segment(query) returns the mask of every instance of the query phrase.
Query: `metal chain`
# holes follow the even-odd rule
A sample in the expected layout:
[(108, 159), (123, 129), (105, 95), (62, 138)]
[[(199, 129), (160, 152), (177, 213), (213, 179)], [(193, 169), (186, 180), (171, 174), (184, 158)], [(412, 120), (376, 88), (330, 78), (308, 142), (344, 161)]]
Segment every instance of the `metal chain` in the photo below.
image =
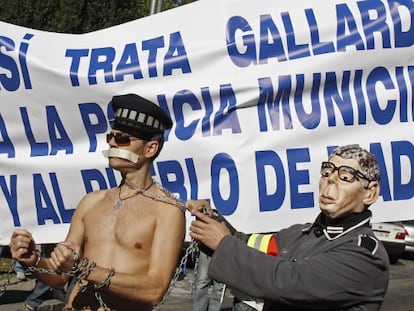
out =
[[(80, 264), (77, 264), (73, 266), (71, 271), (65, 272), (52, 270), (45, 268), (41, 268), (33, 266), (29, 266), (25, 268), (32, 273), (37, 273), (55, 275), (63, 275), (71, 277), (74, 277), (78, 275), (84, 268), (88, 266), (89, 262), (89, 259), (85, 257)], [(93, 262), (90, 264), (94, 264)]]
[(179, 266), (177, 268), (173, 277), (171, 281), (168, 289), (161, 301), (160, 303), (153, 308), (153, 311), (157, 311), (163, 304), (166, 301), (175, 285), (179, 278), (181, 273), (183, 270), (183, 266), (187, 263), (189, 256), (196, 252), (198, 248), (198, 242), (194, 240), (193, 240), (187, 248), (183, 257), (180, 262)]
[(196, 284), (198, 276), (199, 258), (199, 254), (200, 250), (198, 247), (200, 245), (197, 245), (197, 249), (195, 250), (194, 255), (195, 259), (194, 270), (194, 280), (192, 285), (191, 292), (192, 296), (195, 295), (196, 288)]
[(12, 260), (12, 261), (9, 268), (6, 279), (5, 283), (4, 283), (2, 288), (0, 292), (0, 298), (4, 295), (10, 283), (13, 271), (14, 271), (15, 264), (15, 260)]
[(109, 309), (108, 307), (102, 298), (101, 294), (99, 293), (101, 292), (96, 291), (95, 293), (95, 297), (99, 303), (101, 308), (103, 308), (104, 311), (111, 311), (110, 307)]
[(126, 184), (129, 188), (134, 190), (138, 193), (155, 201), (157, 201), (173, 205), (178, 207), (183, 211), (185, 211), (184, 205), (186, 203), (175, 196), (168, 190), (160, 184), (154, 180), (154, 184), (159, 188), (166, 194), (164, 195), (158, 195), (153, 192), (149, 190), (146, 190), (140, 189), (131, 184), (126, 181), (125, 182), (125, 186)]

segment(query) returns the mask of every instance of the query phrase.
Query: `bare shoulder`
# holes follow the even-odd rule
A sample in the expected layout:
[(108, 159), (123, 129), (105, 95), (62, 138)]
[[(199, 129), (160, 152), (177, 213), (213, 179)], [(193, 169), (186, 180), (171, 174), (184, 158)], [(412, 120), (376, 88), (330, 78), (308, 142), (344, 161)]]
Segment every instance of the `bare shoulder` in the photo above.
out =
[(164, 215), (170, 216), (175, 215), (178, 217), (183, 217), (185, 212), (185, 208), (183, 202), (181, 201), (167, 190), (162, 188), (163, 187), (158, 185), (153, 191), (147, 193), (147, 196), (151, 196), (154, 201), (158, 207), (159, 211)]
[(102, 190), (98, 190), (91, 192), (87, 193), (82, 199), (79, 204), (76, 210), (80, 213), (84, 213), (86, 212), (95, 206), (99, 203), (101, 203), (110, 196), (113, 195), (114, 189), (106, 189)]
[(150, 195), (154, 196), (151, 201), (153, 202), (156, 215), (156, 234), (157, 238), (156, 240), (165, 246), (162, 241), (171, 241), (166, 243), (181, 241), (184, 239), (185, 231), (185, 210), (183, 202), (162, 187), (157, 185), (156, 189), (152, 190)]
[(160, 207), (161, 205), (163, 209), (169, 209), (180, 212), (180, 213), (184, 214), (185, 210), (184, 203), (176, 196), (170, 192), (166, 189), (162, 188), (162, 186), (158, 185), (157, 186), (154, 191), (148, 191), (147, 196), (152, 198), (155, 202), (157, 202)]

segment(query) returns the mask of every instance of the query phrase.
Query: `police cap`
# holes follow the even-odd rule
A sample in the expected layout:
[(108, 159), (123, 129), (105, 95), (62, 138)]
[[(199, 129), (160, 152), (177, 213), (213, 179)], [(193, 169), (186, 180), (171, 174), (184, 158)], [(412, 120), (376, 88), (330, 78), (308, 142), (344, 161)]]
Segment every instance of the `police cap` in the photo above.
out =
[(146, 140), (150, 140), (154, 134), (160, 133), (164, 133), (164, 131), (172, 127), (172, 119), (161, 108), (152, 102), (136, 94), (126, 94), (124, 95), (117, 95), (112, 97), (112, 105), (114, 112), (114, 119), (112, 122), (112, 128), (116, 129), (142, 139)]

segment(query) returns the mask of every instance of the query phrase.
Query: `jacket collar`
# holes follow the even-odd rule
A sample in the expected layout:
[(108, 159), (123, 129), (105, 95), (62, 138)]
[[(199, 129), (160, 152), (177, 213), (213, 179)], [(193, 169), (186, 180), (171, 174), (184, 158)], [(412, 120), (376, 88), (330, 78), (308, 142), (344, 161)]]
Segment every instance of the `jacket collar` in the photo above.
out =
[(308, 233), (312, 231), (318, 237), (324, 234), (327, 240), (334, 240), (360, 227), (365, 226), (369, 226), (370, 221), (372, 217), (372, 214), (370, 210), (367, 210), (361, 213), (352, 214), (345, 217), (339, 220), (333, 221), (326, 218), (324, 214), (320, 213), (313, 224), (311, 224), (303, 229), (301, 230), (305, 233)]

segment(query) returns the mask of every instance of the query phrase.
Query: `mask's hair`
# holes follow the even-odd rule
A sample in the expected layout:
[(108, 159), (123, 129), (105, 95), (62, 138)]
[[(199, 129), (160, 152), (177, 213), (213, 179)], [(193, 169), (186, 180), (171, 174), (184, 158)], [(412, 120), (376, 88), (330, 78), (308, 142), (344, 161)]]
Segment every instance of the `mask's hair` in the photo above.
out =
[(362, 172), (366, 177), (372, 181), (380, 181), (380, 173), (379, 166), (373, 154), (366, 150), (362, 148), (357, 144), (353, 144), (351, 145), (339, 146), (332, 152), (329, 158), (335, 155), (345, 159), (355, 159), (359, 163)]

